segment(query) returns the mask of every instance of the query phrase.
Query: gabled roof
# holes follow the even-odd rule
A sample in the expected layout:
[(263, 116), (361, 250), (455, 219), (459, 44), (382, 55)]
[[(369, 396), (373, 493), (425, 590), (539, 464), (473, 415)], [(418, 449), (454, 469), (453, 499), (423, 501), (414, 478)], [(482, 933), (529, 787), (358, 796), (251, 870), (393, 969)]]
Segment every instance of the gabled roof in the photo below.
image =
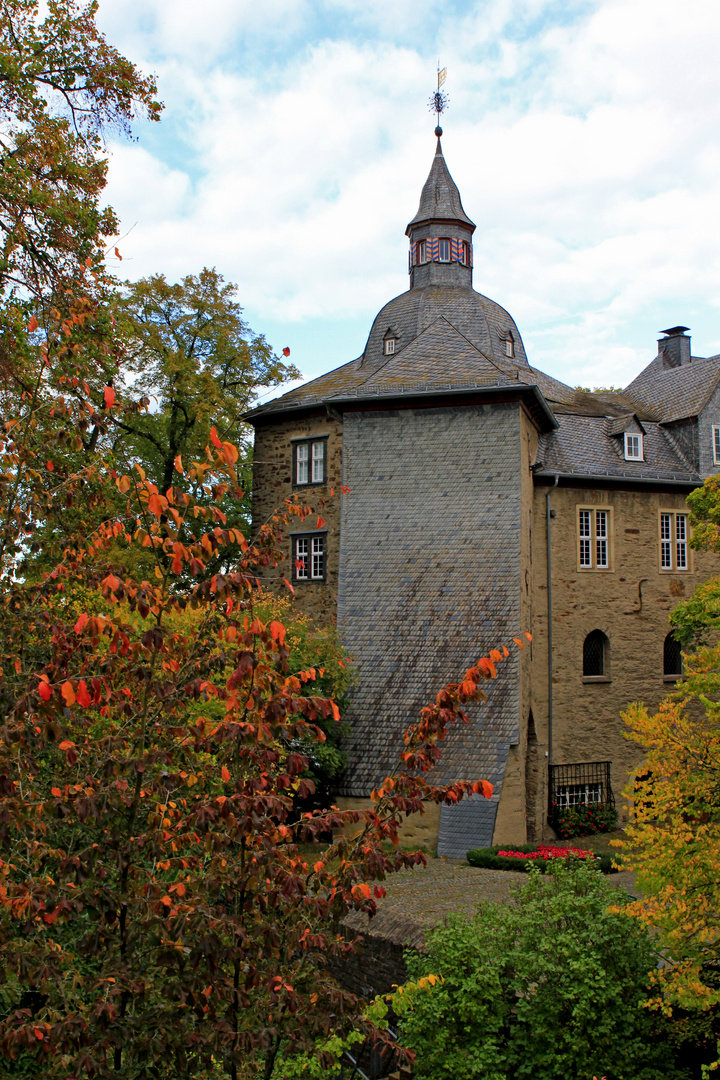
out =
[(625, 389), (624, 394), (627, 398), (655, 411), (662, 422), (670, 423), (699, 415), (709, 400), (720, 380), (720, 355), (707, 358), (692, 357), (690, 363), (671, 368), (666, 367), (662, 355), (658, 355)]
[(435, 220), (443, 220), (459, 222), (474, 230), (475, 226), (463, 210), (459, 191), (449, 172), (443, 155), (440, 136), (438, 137), (435, 155), (429, 174), (422, 191), (418, 211), (407, 227), (407, 233), (414, 227), (422, 223)]

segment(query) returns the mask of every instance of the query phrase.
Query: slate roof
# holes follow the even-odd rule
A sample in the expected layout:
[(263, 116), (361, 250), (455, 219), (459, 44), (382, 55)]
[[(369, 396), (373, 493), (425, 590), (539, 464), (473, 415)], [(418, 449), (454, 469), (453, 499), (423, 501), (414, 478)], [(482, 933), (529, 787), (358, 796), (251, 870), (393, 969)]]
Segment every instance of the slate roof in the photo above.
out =
[(627, 461), (624, 457), (624, 441), (621, 434), (614, 434), (614, 423), (610, 418), (581, 416), (567, 414), (558, 417), (558, 428), (540, 436), (537, 459), (543, 465), (542, 472), (558, 472), (566, 476), (572, 475), (614, 478), (620, 480), (661, 480), (702, 483), (701, 478), (685, 458), (673, 437), (659, 423), (643, 422), (644, 436), (643, 441), (644, 461)]
[(396, 297), (383, 307), (374, 321), (361, 359), (364, 366), (383, 362), (383, 339), (388, 327), (392, 327), (397, 336), (396, 354), (400, 352), (439, 317), (443, 317), (478, 349), (494, 360), (502, 364), (505, 359), (505, 343), (508, 333), (512, 333), (515, 344), (515, 365), (527, 365), (527, 359), (519, 330), (509, 313), (498, 304), (472, 289), (454, 285), (429, 285), (422, 287), (414, 287)]
[(624, 392), (627, 397), (656, 411), (658, 419), (668, 423), (696, 416), (702, 411), (720, 380), (720, 354), (707, 358), (692, 357), (690, 363), (668, 369), (660, 353), (628, 386)]
[(428, 177), (422, 190), (418, 211), (407, 227), (407, 231), (424, 222), (436, 220), (460, 221), (474, 230), (475, 226), (463, 209), (459, 191), (450, 174), (444, 159), (440, 137), (438, 137), (435, 155)]

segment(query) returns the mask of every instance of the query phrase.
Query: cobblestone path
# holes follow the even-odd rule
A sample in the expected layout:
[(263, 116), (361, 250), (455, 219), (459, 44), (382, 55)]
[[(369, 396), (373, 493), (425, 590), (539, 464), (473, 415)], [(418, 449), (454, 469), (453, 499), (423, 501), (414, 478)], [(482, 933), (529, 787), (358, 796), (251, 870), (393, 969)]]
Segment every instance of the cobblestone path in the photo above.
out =
[[(511, 902), (510, 889), (528, 879), (525, 873), (488, 870), (471, 867), (463, 860), (438, 858), (428, 860), (427, 866), (404, 871), (392, 876), (384, 883), (388, 895), (379, 901), (377, 915), (371, 921), (362, 913), (351, 913), (343, 922), (347, 927), (403, 945), (417, 948), (422, 946), (426, 930), (454, 912), (472, 915), (481, 901)], [(626, 871), (604, 876), (609, 888), (622, 888), (633, 895), (635, 886), (634, 875)]]

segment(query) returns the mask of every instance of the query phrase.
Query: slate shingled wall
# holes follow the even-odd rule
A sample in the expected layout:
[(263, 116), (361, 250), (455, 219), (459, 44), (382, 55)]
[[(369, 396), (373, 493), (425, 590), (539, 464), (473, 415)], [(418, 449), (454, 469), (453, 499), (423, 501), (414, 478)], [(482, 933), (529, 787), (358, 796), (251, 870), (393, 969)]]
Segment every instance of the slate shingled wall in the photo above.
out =
[[(343, 794), (362, 797), (393, 767), (402, 746), (402, 731), (446, 682), (457, 679), (478, 656), (516, 636), (520, 627), (521, 556), (521, 417), (518, 403), (344, 413), (343, 474), (351, 493), (343, 499), (338, 598), (338, 628), (361, 673), (347, 714), (353, 729), (348, 744), (350, 762)], [(518, 741), (519, 691), (517, 654), (512, 652), (497, 681), (488, 684), (489, 702), (470, 711), (470, 724), (450, 733), (434, 779), (441, 781), (487, 778), (496, 786), (492, 802), (479, 798), (442, 814), (439, 855), (464, 855), (468, 847), (490, 843), (509, 745)]]

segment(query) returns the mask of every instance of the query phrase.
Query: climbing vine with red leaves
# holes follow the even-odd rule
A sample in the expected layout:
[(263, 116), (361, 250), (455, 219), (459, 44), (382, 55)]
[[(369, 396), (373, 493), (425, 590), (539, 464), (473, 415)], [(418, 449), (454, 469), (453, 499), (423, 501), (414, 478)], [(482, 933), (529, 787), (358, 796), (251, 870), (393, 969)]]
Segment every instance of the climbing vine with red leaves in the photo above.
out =
[[(51, 1077), (273, 1077), (280, 1054), (312, 1048), (331, 1032), (344, 1033), (363, 1022), (361, 1003), (337, 985), (325, 965), (353, 948), (336, 926), (351, 908), (374, 914), (385, 876), (424, 859), (397, 847), (401, 822), (428, 801), (452, 803), (472, 793), (493, 794), (485, 780), (437, 788), (427, 779), (449, 725), (465, 722), (464, 705), (486, 699), (482, 688), (508, 654), (506, 647), (478, 660), (459, 683), (445, 686), (407, 733), (399, 767), (374, 791), (370, 811), (298, 812), (298, 802), (312, 790), (300, 744), (325, 738), (318, 721), (340, 720), (337, 703), (312, 693), (316, 669), (289, 674), (286, 628), (280, 621), (262, 622), (255, 610), (258, 568), (282, 557), (277, 532), (312, 508), (290, 499), (252, 542), (228, 526), (219, 502), (240, 493), (235, 468), (237, 449), (213, 430), (202, 461), (176, 463), (175, 481), (164, 493), (148, 480), (140, 463), (122, 476), (103, 452), (69, 471), (66, 447), (80, 446), (89, 423), (101, 429), (100, 448), (117, 412), (142, 407), (108, 387), (92, 396), (83, 349), (72, 352), (76, 325), (67, 321), (34, 345), (41, 360), (35, 387), (6, 420), (0, 446), (3, 566), (0, 762), (0, 938), (4, 970), (0, 993), (0, 1053), (12, 1074)], [(89, 486), (108, 512), (85, 542), (70, 537), (55, 566), (38, 580), (22, 573), (22, 555), (40, 515), (52, 500), (80, 498)], [(151, 557), (152, 574), (138, 581), (130, 553), (139, 546)], [(228, 571), (206, 577), (205, 562), (220, 551)], [(62, 369), (62, 387), (47, 374)]]

